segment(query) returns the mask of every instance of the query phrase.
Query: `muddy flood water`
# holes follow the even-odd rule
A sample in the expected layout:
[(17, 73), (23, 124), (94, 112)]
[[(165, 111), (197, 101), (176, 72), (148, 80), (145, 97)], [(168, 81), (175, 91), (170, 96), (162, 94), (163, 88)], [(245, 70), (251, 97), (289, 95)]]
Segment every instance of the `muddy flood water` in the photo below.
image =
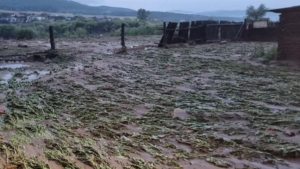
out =
[[(129, 169), (218, 169), (222, 168), (235, 169), (300, 169), (300, 71), (299, 66), (293, 66), (277, 61), (265, 62), (262, 57), (251, 57), (257, 46), (263, 46), (267, 50), (277, 45), (273, 43), (238, 43), (195, 45), (184, 44), (166, 49), (157, 48), (153, 44), (161, 38), (155, 35), (145, 37), (128, 37), (127, 47), (139, 47), (122, 54), (113, 54), (114, 50), (119, 47), (119, 38), (103, 37), (99, 39), (79, 39), (75, 42), (67, 39), (61, 39), (57, 42), (58, 54), (54, 59), (46, 59), (42, 61), (18, 60), (19, 56), (26, 56), (30, 53), (49, 49), (48, 40), (21, 41), (29, 48), (16, 50), (19, 41), (1, 40), (0, 47), (4, 43), (8, 48), (0, 51), (0, 168), (9, 169)], [(7, 57), (14, 55), (14, 59)]]

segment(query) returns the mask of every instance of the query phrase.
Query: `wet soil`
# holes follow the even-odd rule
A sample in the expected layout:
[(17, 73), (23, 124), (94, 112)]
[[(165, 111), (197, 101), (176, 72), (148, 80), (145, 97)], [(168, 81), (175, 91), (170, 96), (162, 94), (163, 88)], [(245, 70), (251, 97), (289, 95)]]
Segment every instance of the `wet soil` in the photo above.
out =
[[(299, 68), (276, 62), (264, 65), (259, 58), (254, 58), (250, 55), (258, 44), (270, 48), (277, 44), (269, 43), (229, 43), (225, 45), (211, 44), (194, 46), (182, 45), (168, 49), (149, 47), (160, 40), (158, 36), (148, 37), (128, 37), (128, 47), (139, 46), (138, 50), (130, 50), (126, 53), (118, 55), (113, 53), (114, 49), (119, 47), (119, 39), (111, 37), (72, 40), (58, 39), (57, 44), (61, 57), (43, 62), (4, 62), (0, 64), (0, 108), (5, 110), (5, 114), (0, 115), (0, 158), (1, 166), (12, 166), (32, 168), (72, 169), (109, 168), (125, 169), (130, 168), (165, 168), (208, 169), (229, 168), (296, 169), (300, 168), (299, 149), (300, 99)], [(0, 45), (5, 44), (9, 49), (0, 51), (0, 56), (24, 54), (49, 49), (48, 40), (18, 41), (2, 41)], [(15, 50), (19, 43), (28, 45), (28, 48)]]

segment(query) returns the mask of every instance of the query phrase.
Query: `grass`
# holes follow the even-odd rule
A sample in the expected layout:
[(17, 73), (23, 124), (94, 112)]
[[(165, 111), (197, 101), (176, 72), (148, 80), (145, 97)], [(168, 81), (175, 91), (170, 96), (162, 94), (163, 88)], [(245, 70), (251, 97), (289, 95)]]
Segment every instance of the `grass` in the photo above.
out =
[(278, 55), (277, 52), (277, 47), (273, 46), (271, 48), (267, 48), (261, 44), (259, 45), (254, 48), (254, 53), (253, 51), (252, 57), (257, 58), (262, 58), (262, 63), (268, 63), (273, 60), (276, 60)]

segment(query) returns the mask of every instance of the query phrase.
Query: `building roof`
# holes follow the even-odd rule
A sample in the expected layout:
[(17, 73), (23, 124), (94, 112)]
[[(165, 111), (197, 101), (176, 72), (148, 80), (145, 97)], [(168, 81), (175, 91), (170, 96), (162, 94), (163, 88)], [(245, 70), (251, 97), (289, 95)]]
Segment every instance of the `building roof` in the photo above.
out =
[(14, 14), (13, 15), (13, 16), (18, 17), (25, 17), (25, 15), (20, 13), (16, 13)]
[(0, 13), (0, 16), (3, 17), (9, 17), (13, 14), (11, 13)]
[(275, 9), (267, 10), (270, 12), (280, 13), (291, 12), (300, 12), (300, 6), (293, 6), (291, 7), (283, 8)]

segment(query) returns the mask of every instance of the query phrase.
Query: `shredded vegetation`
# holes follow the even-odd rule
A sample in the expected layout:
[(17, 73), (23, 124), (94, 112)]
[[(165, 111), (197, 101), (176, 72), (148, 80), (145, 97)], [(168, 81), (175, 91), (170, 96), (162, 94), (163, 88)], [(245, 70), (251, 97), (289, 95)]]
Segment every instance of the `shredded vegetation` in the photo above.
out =
[[(233, 167), (230, 159), (250, 161), (243, 168), (255, 168), (251, 162), (257, 162), (274, 166), (288, 166), (289, 164), (280, 158), (299, 158), (299, 143), (291, 141), (281, 134), (288, 128), (291, 130), (299, 128), (300, 102), (300, 91), (299, 77), (295, 71), (277, 67), (268, 67), (261, 65), (252, 65), (244, 58), (254, 49), (245, 49), (234, 44), (222, 45), (216, 45), (191, 47), (165, 50), (149, 50), (134, 54), (93, 56), (91, 60), (86, 61), (69, 59), (47, 64), (56, 71), (58, 65), (61, 69), (44, 78), (31, 81), (19, 80), (21, 76), (15, 76), (6, 83), (1, 83), (0, 89), (5, 96), (0, 102), (6, 102), (8, 110), (5, 115), (2, 115), (0, 149), (0, 155), (5, 162), (3, 167), (34, 169), (47, 169), (51, 168), (49, 161), (68, 169), (80, 169), (86, 166), (97, 169), (111, 169), (121, 167), (128, 169), (187, 168), (186, 161), (193, 167), (195, 159), (200, 160), (199, 164), (204, 163), (222, 168), (229, 168)], [(41, 154), (37, 154), (32, 150), (25, 150), (26, 144), (37, 148)], [(241, 56), (240, 60), (230, 60), (230, 52)], [(8, 70), (15, 73), (31, 69), (31, 67)], [(74, 63), (84, 63), (81, 70), (74, 69)], [(106, 68), (96, 65), (102, 61), (111, 64)], [(202, 54), (212, 55), (210, 57), (201, 57)], [(177, 52), (178, 58), (172, 55)], [(233, 52), (233, 47), (239, 48)]]

